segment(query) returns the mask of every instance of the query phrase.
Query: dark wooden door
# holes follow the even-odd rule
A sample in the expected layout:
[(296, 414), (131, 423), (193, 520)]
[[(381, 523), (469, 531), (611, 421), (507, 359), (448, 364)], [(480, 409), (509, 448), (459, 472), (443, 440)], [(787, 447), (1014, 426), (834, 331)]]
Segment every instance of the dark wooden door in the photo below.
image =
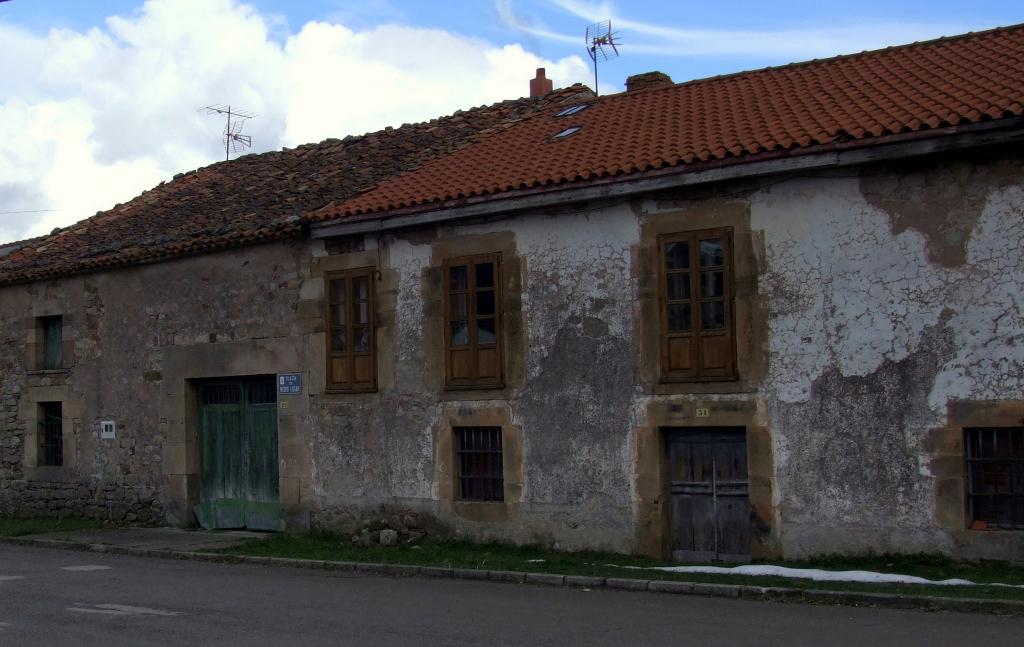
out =
[(273, 378), (211, 382), (200, 386), (199, 425), (200, 467), (200, 501), (195, 510), (200, 524), (205, 528), (245, 528), (278, 531), (280, 514), (279, 497), (276, 385)]
[(746, 436), (744, 428), (671, 429), (668, 434), (671, 487), (671, 521), (674, 559), (690, 561), (749, 561), (751, 536), (748, 490)]

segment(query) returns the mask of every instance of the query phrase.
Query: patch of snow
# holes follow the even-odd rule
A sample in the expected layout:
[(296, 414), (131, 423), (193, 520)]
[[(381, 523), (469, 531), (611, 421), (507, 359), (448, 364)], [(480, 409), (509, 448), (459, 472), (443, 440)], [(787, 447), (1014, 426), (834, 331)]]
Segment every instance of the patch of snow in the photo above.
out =
[(686, 573), (781, 577), (819, 581), (833, 581), (887, 584), (914, 584), (952, 586), (997, 586), (1024, 589), (1024, 585), (989, 583), (977, 583), (963, 579), (931, 580), (916, 576), (866, 571), (828, 571), (816, 569), (804, 569), (767, 565), (743, 565), (734, 567), (694, 566), (650, 567), (646, 568), (626, 566), (620, 568), (643, 570), (655, 570), (673, 573)]

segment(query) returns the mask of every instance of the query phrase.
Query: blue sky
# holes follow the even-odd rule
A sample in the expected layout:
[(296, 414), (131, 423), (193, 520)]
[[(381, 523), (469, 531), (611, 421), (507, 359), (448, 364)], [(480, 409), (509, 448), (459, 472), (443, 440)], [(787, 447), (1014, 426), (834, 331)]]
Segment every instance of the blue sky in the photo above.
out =
[(680, 81), (1024, 22), (1024, 3), (992, 0), (912, 2), (896, 0), (753, 2), (640, 2), (580, 0), (465, 0), (426, 2), (403, 0), (105, 0), (12, 0), (0, 3), (0, 58), (5, 64), (0, 80), (0, 242), (38, 235), (109, 208), (178, 173), (223, 160), (222, 121), (201, 111), (205, 105), (230, 103), (259, 115), (244, 125), (255, 153), (434, 118), (461, 109), (524, 96), (536, 68), (544, 66), (557, 86), (594, 82), (582, 35), (587, 24), (609, 18), (620, 35), (622, 56), (602, 66), (600, 92), (621, 92), (627, 75), (660, 69)]
[[(445, 30), (502, 44), (516, 41), (543, 57), (554, 59), (583, 52), (583, 31), (589, 21), (621, 15), (625, 25), (617, 27), (623, 41), (622, 59), (607, 64), (607, 79), (618, 83), (631, 73), (659, 69), (680, 80), (792, 62), (803, 51), (821, 56), (925, 38), (1024, 22), (1024, 3), (1004, 0), (951, 1), (861, 0), (791, 0), (782, 2), (739, 0), (726, 3), (699, 1), (597, 2), (552, 2), (544, 0), (456, 0), (429, 2), (406, 0), (250, 0), (246, 3), (279, 20), (276, 37), (297, 31), (308, 21), (340, 22), (359, 30), (390, 22)], [(0, 19), (36, 30), (62, 27), (79, 30), (101, 25), (112, 14), (129, 15), (138, 9), (143, 0), (105, 0), (96, 3), (77, 0), (12, 0), (1, 9)], [(711, 51), (694, 51), (676, 56), (664, 52), (685, 41), (685, 33), (660, 36), (637, 29), (632, 23), (677, 30), (708, 33), (710, 39), (720, 32), (722, 41)], [(750, 36), (778, 34), (781, 42), (768, 40), (762, 47), (749, 46)], [(801, 36), (824, 33), (823, 44), (809, 43), (800, 47)], [(548, 31), (580, 42), (572, 43), (535, 33)]]

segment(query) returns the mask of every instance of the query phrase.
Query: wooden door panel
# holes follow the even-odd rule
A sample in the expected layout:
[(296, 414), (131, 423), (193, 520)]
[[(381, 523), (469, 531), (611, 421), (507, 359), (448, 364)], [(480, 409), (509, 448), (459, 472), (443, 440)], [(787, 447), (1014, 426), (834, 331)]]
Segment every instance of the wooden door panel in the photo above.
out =
[(210, 404), (205, 385), (200, 390), (199, 424), (200, 460), (200, 501), (195, 511), (201, 525), (206, 528), (245, 528), (279, 530), (279, 473), (276, 386), (268, 380), (214, 384), (216, 404)]
[(724, 438), (719, 442), (715, 442), (714, 449), (715, 479), (719, 482), (747, 482), (747, 451), (745, 439)]
[(450, 351), (451, 358), (450, 361), (450, 368), (451, 372), (450, 379), (457, 381), (464, 381), (472, 379), (473, 360), (472, 355), (472, 351), (468, 349), (454, 349)]
[(693, 561), (725, 560), (738, 561), (749, 559), (751, 535), (745, 433), (743, 429), (673, 429), (669, 433), (669, 472), (671, 480), (671, 523), (673, 554), (675, 558)]
[(701, 337), (701, 350), (702, 368), (711, 371), (722, 371), (728, 368), (729, 361), (729, 357), (731, 350), (728, 346), (729, 339), (722, 335), (710, 335)]
[(481, 348), (478, 352), (478, 374), (476, 377), (481, 380), (496, 380), (500, 379), (499, 363), (498, 359), (499, 355), (497, 348)]
[(668, 367), (670, 371), (688, 371), (693, 369), (692, 360), (693, 355), (692, 346), (692, 337), (687, 336), (685, 337), (676, 337), (668, 338), (667, 342), (668, 350)]
[(341, 384), (349, 383), (349, 362), (347, 357), (332, 357), (330, 362), (331, 370), (331, 379), (332, 383)]
[(732, 561), (742, 560), (745, 556), (749, 557), (751, 537), (750, 528), (750, 508), (748, 496), (744, 493), (740, 495), (723, 495), (719, 494), (716, 498), (716, 509), (718, 542), (717, 551), (721, 560)]
[(213, 399), (217, 404), (202, 404), (200, 411), (200, 502), (196, 512), (202, 526), (210, 528), (244, 528), (244, 486), (242, 478), (242, 457), (238, 449), (242, 441), (243, 417), (240, 387), (218, 385), (216, 394), (201, 394), (201, 398)]
[(713, 497), (706, 495), (692, 495), (680, 494), (672, 497), (673, 539), (673, 552), (679, 551), (709, 553), (713, 554), (715, 550), (715, 542), (716, 524)]
[(353, 382), (356, 387), (365, 388), (372, 386), (373, 380), (373, 369), (372, 356), (366, 355), (356, 355), (353, 360), (354, 366), (354, 371)]

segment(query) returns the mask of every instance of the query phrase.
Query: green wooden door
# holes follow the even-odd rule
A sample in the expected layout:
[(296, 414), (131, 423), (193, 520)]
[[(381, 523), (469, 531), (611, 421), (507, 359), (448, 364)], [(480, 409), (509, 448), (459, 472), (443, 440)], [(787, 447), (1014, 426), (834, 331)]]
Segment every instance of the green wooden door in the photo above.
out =
[(203, 528), (245, 528), (278, 531), (280, 514), (279, 499), (276, 386), (272, 378), (204, 383), (200, 388), (199, 425), (200, 461), (200, 501), (195, 511)]

